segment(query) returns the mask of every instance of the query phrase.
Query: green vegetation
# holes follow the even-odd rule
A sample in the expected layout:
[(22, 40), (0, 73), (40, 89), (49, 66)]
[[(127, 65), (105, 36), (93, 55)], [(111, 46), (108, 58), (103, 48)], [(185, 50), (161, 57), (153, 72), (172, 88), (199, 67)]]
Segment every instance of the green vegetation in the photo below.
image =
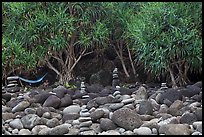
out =
[[(97, 50), (103, 49), (109, 46), (113, 47), (119, 58), (125, 74), (130, 78), (130, 71), (136, 76), (135, 66), (143, 65), (146, 73), (159, 77), (164, 76), (172, 82), (173, 86), (186, 84), (190, 81), (187, 76), (187, 72), (191, 72), (202, 73), (202, 67), (202, 2), (181, 2), (177, 3), (153, 2), (148, 3), (138, 2), (2, 2), (2, 80), (13, 72), (19, 74), (23, 71), (35, 71), (36, 67), (45, 65), (51, 69), (57, 74), (59, 82), (64, 84), (72, 78), (74, 69), (81, 58)], [(124, 59), (124, 54), (128, 54), (132, 70), (127, 70), (127, 65)]]

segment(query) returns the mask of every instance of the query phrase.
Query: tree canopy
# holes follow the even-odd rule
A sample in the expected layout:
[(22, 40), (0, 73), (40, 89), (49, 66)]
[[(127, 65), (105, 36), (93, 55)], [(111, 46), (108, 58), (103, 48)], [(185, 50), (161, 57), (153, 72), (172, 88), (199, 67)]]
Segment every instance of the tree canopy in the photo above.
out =
[[(36, 67), (45, 65), (54, 71), (58, 76), (59, 81), (63, 83), (69, 80), (73, 77), (73, 72), (74, 68), (81, 58), (93, 52), (96, 48), (101, 49), (112, 46), (115, 50), (121, 62), (124, 71), (127, 77), (130, 75), (126, 67), (127, 65), (124, 59), (124, 53), (128, 53), (134, 75), (136, 75), (135, 68), (138, 64), (142, 64), (145, 68), (145, 72), (157, 76), (164, 76), (175, 84), (183, 85), (190, 81), (187, 76), (188, 71), (202, 72), (202, 2), (194, 2), (140, 2), (3, 2), (2, 7), (2, 79), (14, 72), (20, 73), (25, 70), (34, 71)], [(57, 67), (52, 63), (57, 61)]]

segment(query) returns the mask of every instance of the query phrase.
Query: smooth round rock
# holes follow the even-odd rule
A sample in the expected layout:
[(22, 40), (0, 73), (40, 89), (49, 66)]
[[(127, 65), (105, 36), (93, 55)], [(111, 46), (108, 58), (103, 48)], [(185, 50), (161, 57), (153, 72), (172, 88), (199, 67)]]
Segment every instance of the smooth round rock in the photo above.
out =
[(18, 134), (21, 135), (31, 135), (31, 134), (30, 130), (26, 129), (21, 129)]
[(64, 107), (63, 114), (74, 113), (79, 113), (81, 109), (79, 105), (71, 105), (69, 106), (65, 108)]
[(146, 127), (140, 127), (133, 130), (133, 132), (134, 134), (139, 135), (152, 135), (152, 132), (150, 128)]
[(16, 118), (18, 119), (15, 119), (11, 121), (10, 121), (9, 125), (13, 128), (16, 129), (14, 128), (18, 129), (22, 129), (23, 127), (23, 125), (20, 119)]

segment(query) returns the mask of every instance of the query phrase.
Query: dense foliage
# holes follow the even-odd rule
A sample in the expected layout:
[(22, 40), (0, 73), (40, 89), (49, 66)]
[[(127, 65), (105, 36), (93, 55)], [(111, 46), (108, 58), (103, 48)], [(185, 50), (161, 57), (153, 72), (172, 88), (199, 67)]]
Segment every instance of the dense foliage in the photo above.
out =
[[(60, 82), (64, 83), (73, 77), (73, 72), (74, 68), (81, 58), (93, 52), (97, 49), (101, 49), (108, 46), (112, 46), (115, 50), (121, 62), (124, 71), (127, 77), (129, 77), (130, 69), (128, 73), (124, 59), (124, 53), (128, 53), (132, 69), (134, 75), (136, 75), (135, 66), (142, 63), (148, 72), (156, 76), (165, 75), (168, 80), (169, 75), (174, 85), (178, 84), (182, 85), (188, 82), (187, 73), (188, 71), (202, 72), (202, 52), (202, 3), (196, 2), (192, 3), (188, 2), (171, 3), (159, 2), (141, 3), (143, 2), (31, 2), (3, 2), (2, 7), (2, 72), (2, 80), (12, 72), (20, 73), (25, 70), (30, 71), (34, 71), (36, 67), (46, 65), (56, 73)], [(52, 63), (57, 61), (57, 67)]]
[[(159, 75), (161, 74), (166, 75), (168, 70), (175, 85), (177, 83), (181, 85), (188, 83), (187, 73), (189, 69), (191, 71), (202, 72), (202, 37), (201, 33), (202, 29), (202, 3), (161, 3), (155, 2), (157, 3), (148, 3), (142, 6), (140, 11), (137, 15), (133, 15), (128, 25), (129, 34), (130, 34), (134, 42), (134, 49), (137, 56), (137, 60), (141, 60), (144, 64), (146, 69), (152, 73)], [(175, 76), (178, 78), (174, 80)]]

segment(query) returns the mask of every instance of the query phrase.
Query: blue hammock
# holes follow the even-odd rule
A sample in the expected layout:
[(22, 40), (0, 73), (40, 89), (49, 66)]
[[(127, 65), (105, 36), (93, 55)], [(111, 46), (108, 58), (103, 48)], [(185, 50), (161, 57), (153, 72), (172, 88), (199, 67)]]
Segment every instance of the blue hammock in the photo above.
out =
[(45, 75), (40, 78), (36, 80), (30, 80), (20, 77), (18, 77), (19, 79), (30, 84), (34, 84), (42, 81), (44, 78), (48, 73), (45, 74)]

